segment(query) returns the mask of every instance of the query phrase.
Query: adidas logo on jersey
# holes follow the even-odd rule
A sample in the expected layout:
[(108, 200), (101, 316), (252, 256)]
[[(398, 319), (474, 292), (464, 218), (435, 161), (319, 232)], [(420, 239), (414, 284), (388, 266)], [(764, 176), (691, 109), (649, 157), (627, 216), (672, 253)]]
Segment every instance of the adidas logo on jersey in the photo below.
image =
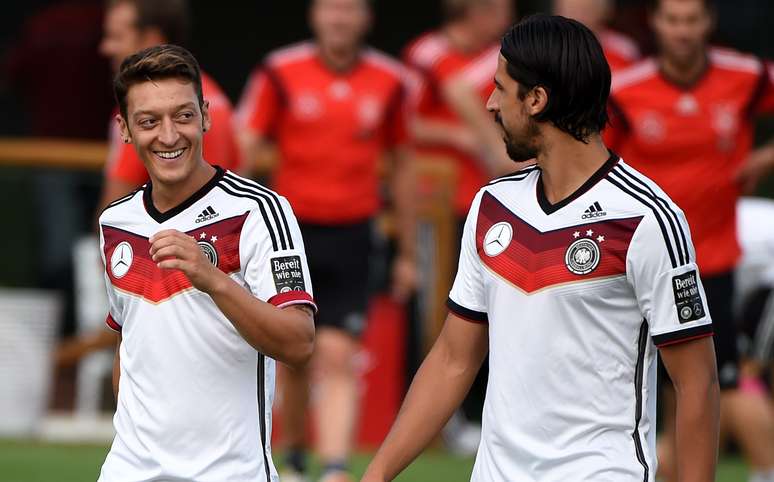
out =
[(219, 216), (219, 213), (215, 212), (211, 206), (209, 206), (200, 213), (194, 223), (201, 223), (217, 217)]
[(595, 202), (585, 210), (582, 216), (582, 219), (590, 219), (604, 216), (607, 214), (602, 208), (599, 202)]

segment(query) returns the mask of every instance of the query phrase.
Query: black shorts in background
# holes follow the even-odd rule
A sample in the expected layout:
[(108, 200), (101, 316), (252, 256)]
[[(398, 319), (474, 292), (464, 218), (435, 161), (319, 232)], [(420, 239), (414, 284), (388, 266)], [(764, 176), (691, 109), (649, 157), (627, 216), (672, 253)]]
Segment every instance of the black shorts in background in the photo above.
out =
[(316, 326), (340, 329), (353, 336), (360, 337), (365, 329), (366, 313), (370, 292), (370, 259), (373, 251), (372, 222), (368, 220), (360, 223), (345, 225), (319, 225), (300, 222), (314, 295), (319, 311), (315, 318)]

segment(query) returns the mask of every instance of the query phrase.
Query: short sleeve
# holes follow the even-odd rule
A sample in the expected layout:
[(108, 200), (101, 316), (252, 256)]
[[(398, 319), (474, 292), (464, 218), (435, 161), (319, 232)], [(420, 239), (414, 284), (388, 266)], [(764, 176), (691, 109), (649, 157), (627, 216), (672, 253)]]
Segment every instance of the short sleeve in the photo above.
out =
[(640, 224), (632, 239), (627, 258), (627, 275), (635, 293), (642, 314), (649, 326), (650, 334), (655, 345), (661, 347), (711, 335), (713, 331), (711, 319), (698, 269), (687, 223), (682, 212), (673, 205), (669, 206), (662, 204), (665, 208), (658, 215), (646, 216)]
[(240, 255), (245, 283), (253, 295), (259, 299), (281, 308), (297, 304), (309, 305), (316, 313), (317, 307), (314, 299), (308, 266), (302, 236), (295, 217), (287, 200), (268, 191), (266, 197), (248, 216), (243, 227), (240, 239)]
[(107, 272), (107, 267), (104, 238), (101, 224), (99, 228), (100, 242), (100, 253), (104, 269), (103, 271), (104, 281), (107, 293), (108, 305), (108, 311), (105, 322), (108, 327), (112, 330), (120, 333), (122, 331), (123, 319), (116, 294)]
[(274, 76), (268, 68), (263, 67), (255, 70), (249, 81), (237, 108), (236, 122), (240, 128), (263, 135), (270, 135), (280, 107), (280, 93)]
[(385, 122), (386, 138), (386, 143), (388, 147), (394, 147), (403, 145), (408, 142), (407, 117), (409, 114), (409, 88), (407, 83), (403, 82), (396, 89), (391, 98)]
[(480, 192), (473, 201), (465, 223), (461, 243), (458, 269), (447, 303), (448, 307), (452, 313), (471, 322), (482, 323), (488, 323), (488, 313), (482, 273), (482, 266), (477, 252), (476, 241), (476, 226), (481, 196)]

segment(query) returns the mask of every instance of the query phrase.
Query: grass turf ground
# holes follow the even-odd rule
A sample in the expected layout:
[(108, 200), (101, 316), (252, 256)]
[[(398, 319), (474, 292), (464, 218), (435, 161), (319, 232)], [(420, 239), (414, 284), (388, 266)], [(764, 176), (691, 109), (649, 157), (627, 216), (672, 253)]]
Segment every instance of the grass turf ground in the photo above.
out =
[[(104, 446), (67, 445), (20, 441), (0, 440), (0, 482), (72, 482), (95, 481), (108, 448)], [(403, 482), (461, 482), (468, 481), (472, 464), (472, 459), (456, 457), (440, 452), (428, 452), (419, 459), (396, 480)], [(747, 472), (744, 464), (740, 459), (732, 457), (723, 457), (718, 469), (717, 482), (742, 482), (746, 480)], [(353, 461), (353, 469), (357, 475), (363, 473), (371, 454), (358, 454)]]

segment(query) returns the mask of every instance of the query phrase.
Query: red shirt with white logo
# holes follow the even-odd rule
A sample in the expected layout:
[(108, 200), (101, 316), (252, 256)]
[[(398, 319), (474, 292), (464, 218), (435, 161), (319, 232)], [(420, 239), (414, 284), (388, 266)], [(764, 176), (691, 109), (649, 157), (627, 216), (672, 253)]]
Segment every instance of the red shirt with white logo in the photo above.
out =
[(705, 274), (717, 274), (732, 270), (740, 254), (736, 231), (736, 202), (740, 194), (734, 175), (750, 153), (753, 143), (753, 119), (757, 113), (774, 111), (774, 84), (764, 63), (754, 57), (723, 49), (711, 49), (708, 54), (708, 66), (703, 75), (692, 86), (682, 87), (670, 82), (661, 72), (655, 59), (647, 59), (618, 74), (613, 81), (611, 96), (612, 127), (605, 132), (605, 142), (635, 168), (658, 183), (685, 212), (691, 228), (699, 265)]
[[(481, 50), (472, 52), (464, 52), (457, 49), (450, 43), (443, 32), (435, 31), (422, 35), (408, 46), (403, 56), (405, 63), (420, 73), (421, 81), (413, 96), (416, 115), (431, 120), (462, 126), (462, 121), (442, 97), (442, 84), (457, 76), (463, 76), (474, 86), (485, 104), (494, 87), (493, 80), (496, 69), (499, 52), (499, 43), (494, 43)], [(483, 167), (483, 160), (477, 158), (452, 146), (420, 144), (416, 147), (419, 153), (450, 158), (457, 164), (459, 170), (455, 198), (455, 212), (462, 217), (467, 213), (471, 202), (476, 193), (489, 178)]]
[[(203, 157), (209, 163), (220, 166), (226, 169), (237, 170), (241, 164), (241, 158), (232, 124), (232, 105), (217, 83), (209, 76), (202, 72), (202, 88), (204, 99), (209, 102), (209, 111), (212, 127), (203, 136)], [(105, 167), (105, 176), (109, 179), (121, 181), (137, 186), (141, 185), (147, 182), (149, 178), (144, 164), (138, 155), (132, 144), (123, 144), (120, 130), (114, 121), (110, 130), (110, 138), (108, 160)]]
[(397, 147), (406, 142), (403, 102), (405, 73), (401, 65), (386, 55), (369, 48), (363, 50), (356, 64), (344, 72), (334, 71), (323, 62), (315, 43), (305, 42), (275, 51), (253, 73), (239, 105), (237, 120), (242, 127), (275, 140), (281, 158), (273, 179), (274, 188), (289, 199), (299, 219), (306, 222), (325, 224), (342, 224), (362, 221), (374, 215), (380, 206), (378, 166), (380, 157), (386, 149)]

